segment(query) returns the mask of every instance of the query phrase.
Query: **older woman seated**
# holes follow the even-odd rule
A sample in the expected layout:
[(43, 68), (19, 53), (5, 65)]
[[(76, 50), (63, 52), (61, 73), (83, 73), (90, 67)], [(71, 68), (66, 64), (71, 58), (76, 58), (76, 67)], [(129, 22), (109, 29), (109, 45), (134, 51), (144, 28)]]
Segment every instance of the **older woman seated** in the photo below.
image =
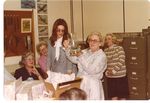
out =
[(39, 80), (46, 79), (48, 77), (46, 73), (40, 68), (35, 68), (34, 63), (34, 56), (32, 52), (28, 52), (26, 53), (22, 56), (22, 58), (20, 64), (21, 66), (22, 64), (22, 67), (16, 70), (14, 76), (17, 80), (18, 78), (22, 77), (23, 82), (25, 80)]

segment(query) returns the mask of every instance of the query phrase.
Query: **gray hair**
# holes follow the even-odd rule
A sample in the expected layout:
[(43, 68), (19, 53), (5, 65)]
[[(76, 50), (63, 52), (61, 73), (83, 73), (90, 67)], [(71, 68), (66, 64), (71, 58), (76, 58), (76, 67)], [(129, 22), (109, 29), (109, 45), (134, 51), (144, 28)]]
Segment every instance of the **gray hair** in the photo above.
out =
[(91, 36), (96, 35), (99, 37), (99, 41), (102, 42), (103, 42), (103, 40), (102, 36), (100, 32), (92, 32), (92, 33), (88, 35), (87, 39), (89, 40), (91, 37)]

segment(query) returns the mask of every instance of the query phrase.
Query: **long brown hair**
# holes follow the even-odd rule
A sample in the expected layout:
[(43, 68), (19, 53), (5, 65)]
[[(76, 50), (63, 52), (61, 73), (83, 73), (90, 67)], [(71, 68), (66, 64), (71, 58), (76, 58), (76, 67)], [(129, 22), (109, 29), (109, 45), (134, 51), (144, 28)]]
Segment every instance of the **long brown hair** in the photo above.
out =
[(60, 18), (56, 20), (53, 25), (52, 34), (49, 40), (50, 40), (51, 45), (54, 46), (55, 44), (56, 39), (57, 41), (57, 28), (59, 25), (63, 25), (65, 29), (64, 29), (63, 42), (66, 38), (67, 40), (68, 30), (68, 26), (65, 20)]

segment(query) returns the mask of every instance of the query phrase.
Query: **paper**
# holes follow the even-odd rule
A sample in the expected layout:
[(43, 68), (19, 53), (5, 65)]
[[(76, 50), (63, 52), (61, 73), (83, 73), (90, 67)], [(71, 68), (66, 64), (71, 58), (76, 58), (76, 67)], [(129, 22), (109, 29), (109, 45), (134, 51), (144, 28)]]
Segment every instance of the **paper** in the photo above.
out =
[(56, 91), (57, 85), (59, 83), (70, 81), (75, 79), (75, 73), (69, 74), (71, 75), (67, 74), (58, 73), (54, 72), (48, 71), (47, 70), (48, 78), (44, 81), (52, 83), (54, 88), (55, 88)]

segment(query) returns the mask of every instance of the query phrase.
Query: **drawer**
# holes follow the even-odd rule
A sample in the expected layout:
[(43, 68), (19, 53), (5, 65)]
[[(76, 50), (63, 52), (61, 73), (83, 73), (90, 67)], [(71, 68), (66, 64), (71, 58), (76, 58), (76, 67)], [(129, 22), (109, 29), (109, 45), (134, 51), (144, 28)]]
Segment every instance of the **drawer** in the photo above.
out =
[(137, 78), (139, 79), (132, 78), (128, 78), (128, 85), (131, 86), (138, 86), (144, 88), (148, 87), (145, 85), (147, 85), (146, 78)]
[(126, 54), (126, 66), (132, 68), (146, 68), (146, 54), (141, 54), (131, 53), (129, 54), (130, 53)]
[(123, 40), (123, 46), (126, 53), (130, 53), (128, 52), (133, 53), (138, 53), (142, 54), (146, 53), (146, 38), (144, 37), (124, 37)]
[(141, 99), (146, 99), (147, 98), (146, 85), (142, 85), (139, 83), (137, 84), (129, 84), (129, 98), (134, 100)]
[(146, 72), (143, 68), (135, 68), (137, 69), (133, 68), (128, 68), (127, 70), (127, 74), (128, 78), (135, 80), (141, 80), (142, 78), (142, 80), (146, 78), (147, 73)]

